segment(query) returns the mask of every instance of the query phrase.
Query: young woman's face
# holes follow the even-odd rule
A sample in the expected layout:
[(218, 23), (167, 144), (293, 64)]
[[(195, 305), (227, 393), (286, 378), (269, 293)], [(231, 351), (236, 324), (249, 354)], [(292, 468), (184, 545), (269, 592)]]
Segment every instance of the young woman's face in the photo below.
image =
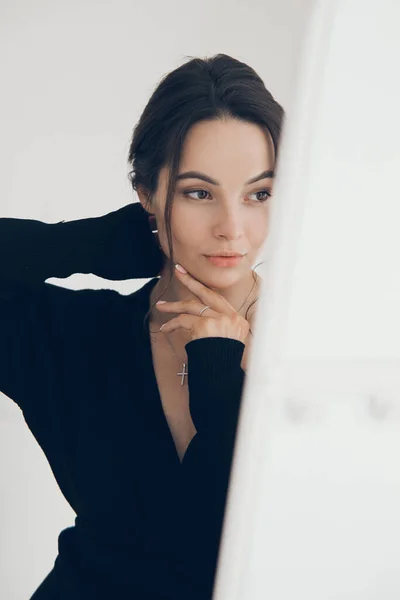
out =
[[(272, 139), (269, 133), (256, 125), (230, 119), (196, 123), (191, 129), (184, 142), (178, 176), (183, 176), (178, 179), (172, 206), (171, 223), (175, 261), (180, 263), (195, 277), (210, 287), (223, 288), (234, 284), (249, 273), (267, 236), (270, 208), (269, 193), (272, 188), (275, 157)], [(167, 186), (168, 169), (162, 169), (153, 208), (156, 214), (159, 240), (165, 254), (169, 257), (167, 237), (163, 218)], [(238, 252), (246, 255), (231, 266), (222, 266), (214, 263), (207, 257), (224, 251)], [(254, 183), (247, 183), (262, 173), (263, 177)], [(214, 182), (202, 180), (202, 175)]]

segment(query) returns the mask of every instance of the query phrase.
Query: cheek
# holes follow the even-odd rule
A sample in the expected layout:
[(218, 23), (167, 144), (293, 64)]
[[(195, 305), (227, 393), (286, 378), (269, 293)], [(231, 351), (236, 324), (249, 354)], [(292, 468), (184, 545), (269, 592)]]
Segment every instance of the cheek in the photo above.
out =
[(269, 220), (267, 215), (263, 215), (256, 219), (252, 219), (248, 226), (248, 239), (252, 247), (256, 249), (260, 248), (264, 243), (268, 235), (269, 227)]
[(193, 224), (183, 227), (176, 232), (173, 237), (174, 241), (174, 245), (178, 248), (184, 249), (189, 252), (191, 248), (199, 250), (204, 246), (205, 241), (209, 238), (210, 234), (201, 224), (197, 226)]
[[(204, 245), (204, 241), (210, 233), (205, 222), (194, 215), (193, 211), (181, 210), (175, 206), (172, 211), (171, 218), (171, 232), (174, 252), (182, 251), (189, 252), (193, 248), (198, 250)], [(160, 238), (165, 252), (167, 253), (168, 249), (168, 242), (166, 229), (163, 223), (159, 232)]]
[(187, 248), (194, 247), (200, 247), (209, 234), (209, 230), (205, 218), (201, 211), (189, 210), (188, 207), (181, 206), (177, 202), (173, 209), (171, 217), (171, 226), (174, 245)]

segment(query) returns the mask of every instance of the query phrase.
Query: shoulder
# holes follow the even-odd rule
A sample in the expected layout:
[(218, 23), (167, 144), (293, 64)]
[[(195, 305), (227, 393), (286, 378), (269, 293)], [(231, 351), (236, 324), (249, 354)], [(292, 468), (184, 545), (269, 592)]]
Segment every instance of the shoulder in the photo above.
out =
[(29, 306), (28, 311), (31, 322), (35, 321), (39, 327), (43, 328), (46, 323), (54, 333), (60, 333), (64, 336), (78, 335), (82, 338), (84, 334), (96, 335), (107, 328), (109, 323), (115, 323), (123, 318), (124, 308), (127, 303), (126, 298), (117, 291), (112, 289), (72, 289), (50, 283), (45, 283)]
[(64, 336), (91, 337), (96, 338), (107, 333), (112, 336), (123, 331), (129, 323), (129, 329), (134, 329), (141, 324), (148, 307), (148, 296), (145, 289), (148, 284), (146, 284), (132, 293), (123, 294), (114, 289), (80, 289), (76, 290), (49, 283), (45, 283), (34, 297), (24, 301), (24, 305), (27, 309), (26, 317), (38, 327), (47, 325), (54, 333), (58, 332)]
[(59, 309), (73, 311), (80, 311), (98, 309), (110, 307), (124, 297), (118, 291), (109, 289), (73, 289), (46, 282), (38, 295), (40, 300), (48, 308), (52, 307), (56, 310)]

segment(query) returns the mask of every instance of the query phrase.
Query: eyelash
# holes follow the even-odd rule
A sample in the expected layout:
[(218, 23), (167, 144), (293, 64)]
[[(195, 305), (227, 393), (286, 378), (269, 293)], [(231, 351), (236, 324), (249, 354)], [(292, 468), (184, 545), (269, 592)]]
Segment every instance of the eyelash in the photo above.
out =
[[(269, 189), (264, 189), (256, 192), (253, 192), (253, 194), (260, 194), (262, 193), (267, 194), (267, 197), (262, 200), (256, 200), (256, 203), (263, 203), (267, 201), (273, 194), (272, 193)], [(189, 196), (189, 194), (201, 192), (204, 192), (209, 193), (205, 190), (201, 189), (193, 189), (191, 190), (185, 191), (182, 193), (186, 196)], [(205, 198), (199, 198), (196, 200), (200, 201), (205, 200)]]

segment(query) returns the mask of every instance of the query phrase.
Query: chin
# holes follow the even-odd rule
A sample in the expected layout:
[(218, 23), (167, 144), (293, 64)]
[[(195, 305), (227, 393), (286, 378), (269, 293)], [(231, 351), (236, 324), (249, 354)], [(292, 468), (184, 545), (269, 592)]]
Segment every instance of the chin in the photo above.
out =
[(234, 268), (216, 268), (212, 265), (209, 266), (211, 267), (199, 269), (198, 274), (194, 276), (198, 279), (205, 285), (212, 287), (223, 289), (237, 283), (247, 276), (250, 270), (243, 271), (243, 269), (239, 270)]

